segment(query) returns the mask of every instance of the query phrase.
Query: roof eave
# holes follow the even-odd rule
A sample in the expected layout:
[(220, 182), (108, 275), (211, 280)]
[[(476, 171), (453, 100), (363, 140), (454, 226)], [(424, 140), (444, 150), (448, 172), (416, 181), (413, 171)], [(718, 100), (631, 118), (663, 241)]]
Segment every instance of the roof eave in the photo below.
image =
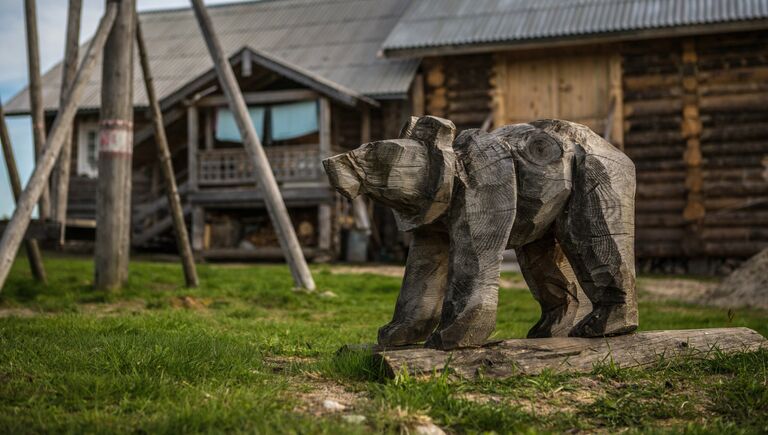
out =
[(381, 52), (384, 58), (417, 58), (453, 55), (475, 54), (505, 51), (523, 50), (609, 43), (669, 37), (678, 37), (733, 32), (747, 31), (768, 29), (768, 19), (746, 21), (730, 22), (636, 30), (587, 34), (574, 36), (488, 42), (480, 43), (454, 44), (417, 47), (391, 48), (383, 48)]

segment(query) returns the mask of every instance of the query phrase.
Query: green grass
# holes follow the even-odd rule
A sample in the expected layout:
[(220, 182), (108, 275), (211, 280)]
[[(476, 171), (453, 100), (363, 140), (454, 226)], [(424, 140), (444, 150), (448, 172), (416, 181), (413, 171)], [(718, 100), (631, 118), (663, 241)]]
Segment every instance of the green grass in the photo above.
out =
[[(244, 266), (200, 265), (201, 288), (183, 289), (180, 268), (175, 264), (134, 261), (128, 286), (118, 295), (93, 291), (91, 260), (46, 256), (50, 285), (37, 285), (21, 256), (0, 296), (0, 433), (79, 432), (113, 433), (117, 432), (176, 433), (201, 432), (314, 433), (411, 432), (414, 425), (431, 420), (449, 432), (558, 433), (570, 430), (657, 433), (763, 433), (768, 431), (768, 351), (705, 360), (666, 361), (648, 370), (631, 370), (604, 364), (588, 375), (560, 375), (520, 376), (504, 380), (457, 381), (442, 375), (420, 380), (401, 374), (389, 381), (370, 356), (360, 351), (335, 356), (341, 344), (373, 342), (377, 327), (389, 321), (400, 280), (378, 275), (334, 274), (327, 265), (312, 268), (320, 292), (309, 294), (293, 292), (289, 272), (282, 266), (252, 265)], [(667, 302), (641, 302), (641, 327), (647, 329), (746, 326), (768, 336), (768, 313), (755, 310), (726, 310)], [(522, 337), (538, 317), (538, 306), (525, 289), (501, 289), (497, 338)], [(342, 413), (321, 412), (321, 401), (328, 396), (352, 406)], [(363, 424), (346, 423), (341, 414), (365, 415)], [(320, 296), (325, 289), (334, 292), (335, 297)]]

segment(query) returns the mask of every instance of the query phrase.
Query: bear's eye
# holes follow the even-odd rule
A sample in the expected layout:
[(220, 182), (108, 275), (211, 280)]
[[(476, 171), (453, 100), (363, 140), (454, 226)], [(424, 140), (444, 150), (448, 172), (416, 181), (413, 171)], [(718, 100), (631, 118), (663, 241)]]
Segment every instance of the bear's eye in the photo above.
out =
[(540, 165), (548, 164), (561, 158), (563, 153), (560, 144), (551, 136), (542, 132), (531, 134), (527, 141), (523, 151), (523, 157), (533, 163)]

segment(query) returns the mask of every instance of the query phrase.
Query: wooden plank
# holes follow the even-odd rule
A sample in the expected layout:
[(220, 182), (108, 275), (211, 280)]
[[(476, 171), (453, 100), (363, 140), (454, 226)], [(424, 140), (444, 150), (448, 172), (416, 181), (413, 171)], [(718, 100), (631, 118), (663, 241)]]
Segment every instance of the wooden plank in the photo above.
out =
[(188, 180), (189, 190), (192, 192), (199, 190), (198, 171), (198, 157), (199, 135), (199, 112), (197, 107), (193, 105), (187, 108), (187, 146), (188, 168)]
[(768, 347), (768, 340), (749, 328), (713, 328), (706, 329), (651, 331), (606, 338), (581, 338), (567, 337), (507, 340), (489, 344), (480, 348), (465, 348), (447, 352), (424, 348), (384, 351), (379, 351), (374, 354), (383, 364), (389, 376), (405, 372), (415, 376), (444, 373), (445, 369), (462, 378), (476, 378), (480, 376), (494, 378), (506, 378), (517, 375), (536, 375), (546, 370), (558, 373), (590, 373), (597, 365), (611, 363), (623, 368), (650, 366), (662, 360), (688, 356), (707, 358), (722, 353), (728, 354), (753, 351)]
[[(18, 171), (10, 137), (5, 120), (5, 115), (3, 109), (2, 102), (0, 102), (0, 142), (2, 142), (3, 153), (14, 201), (18, 201), (22, 191), (20, 177)], [(37, 241), (28, 236), (24, 243), (31, 271), (36, 280), (43, 283), (47, 283), (47, 278), (46, 273), (42, 259), (42, 255)]]
[(142, 34), (140, 22), (136, 19), (136, 38), (140, 61), (147, 95), (152, 114), (152, 123), (154, 127), (159, 162), (164, 181), (170, 216), (161, 221), (165, 225), (165, 220), (170, 221), (168, 226), (157, 225), (154, 231), (146, 231), (142, 234), (147, 239), (135, 242), (141, 244), (158, 235), (172, 224), (176, 238), (176, 243), (181, 259), (187, 287), (197, 287), (199, 282), (192, 250), (184, 218), (185, 213), (182, 209), (181, 201), (175, 178), (171, 155), (165, 131), (161, 108), (156, 94), (145, 41)]
[[(247, 105), (276, 103), (297, 101), (312, 100), (319, 98), (319, 94), (315, 91), (303, 89), (285, 90), (271, 91), (249, 92), (243, 93), (243, 97)], [(225, 95), (212, 95), (200, 99), (196, 105), (200, 107), (224, 107), (228, 105), (228, 101)]]
[[(71, 86), (77, 71), (82, 0), (69, 0), (69, 5), (67, 19), (67, 31), (65, 45), (65, 55), (62, 70), (62, 79), (60, 91), (60, 101), (59, 110), (63, 109), (68, 91)], [(53, 181), (53, 218), (61, 224), (61, 232), (58, 238), (58, 242), (61, 247), (65, 243), (65, 238), (68, 198), (72, 148), (72, 135), (68, 135), (64, 142)]]
[(38, 165), (36, 165), (25, 189), (17, 202), (17, 206), (7, 228), (3, 233), (0, 243), (0, 291), (7, 278), (17, 251), (29, 224), (34, 205), (39, 199), (55, 164), (66, 136), (71, 135), (71, 125), (88, 79), (95, 66), (98, 53), (103, 49), (108, 34), (115, 20), (117, 12), (117, 5), (110, 1), (105, 8), (105, 13), (100, 23), (79, 69), (67, 99), (67, 103), (57, 116), (53, 124), (47, 142), (46, 150)]
[(97, 224), (94, 256), (95, 288), (102, 290), (119, 290), (128, 279), (130, 250), (130, 239), (133, 138), (133, 54), (135, 27), (135, 0), (109, 0), (117, 4), (118, 14), (103, 50), (101, 104), (99, 134), (99, 170), (96, 215)]
[(246, 104), (230, 63), (214, 30), (212, 21), (202, 0), (191, 0), (195, 14), (218, 75), (220, 84), (229, 102), (229, 108), (233, 112), (245, 146), (252, 160), (258, 180), (258, 185), (264, 194), (269, 214), (295, 282), (298, 287), (314, 290), (315, 284), (302, 251), (270, 166), (263, 148), (249, 117)]

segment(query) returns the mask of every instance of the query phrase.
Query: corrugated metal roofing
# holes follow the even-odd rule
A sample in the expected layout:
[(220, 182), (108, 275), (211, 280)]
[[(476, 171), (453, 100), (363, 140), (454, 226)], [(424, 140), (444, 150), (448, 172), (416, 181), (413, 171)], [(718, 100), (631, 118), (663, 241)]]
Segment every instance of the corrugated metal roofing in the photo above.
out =
[[(208, 7), (216, 30), (229, 56), (247, 46), (365, 95), (376, 97), (407, 93), (418, 64), (415, 60), (390, 60), (377, 58), (378, 49), (407, 6), (409, 0), (262, 0), (264, 1)], [(190, 8), (141, 13), (140, 18), (147, 45), (157, 93), (162, 100), (213, 67), (197, 23)], [(43, 97), (46, 110), (57, 110), (61, 75), (61, 64), (57, 64), (43, 76)], [(97, 68), (84, 92), (81, 109), (94, 109), (100, 106), (100, 67)], [(6, 113), (28, 112), (29, 98), (26, 88), (6, 105)], [(138, 61), (135, 61), (134, 102), (139, 107), (147, 104)]]
[(414, 0), (383, 44), (384, 53), (392, 53), (398, 50), (462, 45), (500, 43), (539, 39), (558, 38), (673, 27), (768, 19), (768, 0)]

